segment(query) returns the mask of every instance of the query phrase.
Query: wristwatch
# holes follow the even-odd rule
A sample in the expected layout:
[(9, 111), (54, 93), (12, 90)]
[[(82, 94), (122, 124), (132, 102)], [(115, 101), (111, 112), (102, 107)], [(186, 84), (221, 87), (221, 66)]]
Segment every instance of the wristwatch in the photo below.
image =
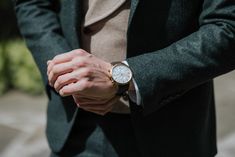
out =
[(112, 62), (114, 63), (110, 63), (113, 65), (111, 71), (110, 70), (111, 75), (111, 79), (113, 83), (117, 86), (117, 90), (116, 95), (123, 96), (124, 96), (126, 92), (127, 92), (129, 88), (130, 82), (132, 80), (132, 76), (133, 76), (132, 72), (128, 65), (125, 64), (121, 62)]

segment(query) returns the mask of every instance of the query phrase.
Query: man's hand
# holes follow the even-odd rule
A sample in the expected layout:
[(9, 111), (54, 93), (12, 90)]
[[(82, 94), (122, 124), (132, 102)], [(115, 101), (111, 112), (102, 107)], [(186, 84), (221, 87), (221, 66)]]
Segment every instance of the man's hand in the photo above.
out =
[[(61, 96), (73, 95), (77, 103), (77, 104), (81, 103), (80, 107), (84, 107), (85, 103), (94, 106), (98, 104), (103, 104), (97, 108), (98, 109), (92, 108), (92, 110), (100, 110), (101, 106), (110, 106), (105, 104), (110, 104), (111, 99), (114, 99), (117, 88), (110, 79), (110, 75), (109, 71), (112, 66), (110, 63), (104, 61), (81, 49), (77, 49), (70, 52), (59, 55), (53, 58), (52, 60), (48, 61), (48, 67), (47, 71), (49, 83)], [(109, 110), (105, 107), (102, 109)]]
[(116, 96), (109, 100), (104, 100), (100, 99), (100, 100), (95, 99), (83, 98), (81, 96), (77, 95), (73, 95), (73, 98), (78, 107), (90, 112), (92, 112), (100, 115), (104, 115), (109, 112), (113, 109), (113, 104), (119, 100), (121, 98), (117, 96)]

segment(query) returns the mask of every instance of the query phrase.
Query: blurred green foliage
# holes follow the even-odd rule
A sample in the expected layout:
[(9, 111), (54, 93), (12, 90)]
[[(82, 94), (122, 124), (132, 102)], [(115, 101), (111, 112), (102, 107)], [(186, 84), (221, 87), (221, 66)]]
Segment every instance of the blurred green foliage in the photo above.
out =
[(4, 62), (7, 61), (3, 58), (5, 58), (5, 53), (3, 53), (4, 51), (4, 45), (6, 45), (2, 43), (1, 45), (0, 43), (0, 95), (3, 94), (4, 90), (5, 92), (8, 86), (7, 79), (8, 78), (4, 75), (6, 75), (5, 67), (6, 63)]
[(7, 91), (9, 88), (19, 89), (26, 92), (33, 94), (39, 94), (43, 92), (43, 87), (41, 78), (38, 70), (35, 64), (31, 55), (27, 49), (24, 43), (21, 39), (14, 39), (20, 37), (19, 31), (17, 27), (15, 14), (14, 11), (12, 1), (4, 0), (0, 0), (0, 39), (0, 95)]
[(5, 91), (10, 88), (14, 88), (17, 89), (33, 94), (41, 94), (43, 91), (43, 87), (41, 78), (40, 74), (32, 57), (30, 53), (26, 47), (24, 42), (20, 39), (16, 39), (11, 41), (3, 43), (0, 43), (0, 94), (1, 94)]

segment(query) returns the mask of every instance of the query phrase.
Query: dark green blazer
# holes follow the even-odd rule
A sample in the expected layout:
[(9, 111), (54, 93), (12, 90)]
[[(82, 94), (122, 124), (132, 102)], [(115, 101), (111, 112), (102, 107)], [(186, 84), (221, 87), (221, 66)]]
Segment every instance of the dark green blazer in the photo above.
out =
[[(142, 100), (142, 108), (131, 102), (131, 116), (133, 121), (133, 125), (139, 148), (144, 157), (170, 157), (174, 156), (189, 157), (210, 157), (216, 155), (216, 141), (215, 110), (212, 78), (235, 69), (235, 0), (230, 0), (132, 0), (127, 37), (127, 60), (134, 74), (134, 77), (138, 85)], [(15, 0), (15, 7), (19, 26), (28, 46), (31, 51), (40, 70), (43, 78), (49, 99), (47, 129), (46, 131), (50, 146), (54, 152), (59, 152), (63, 146), (70, 132), (74, 119), (79, 112), (71, 97), (62, 98), (51, 88), (47, 85), (46, 64), (47, 61), (57, 55), (80, 47), (79, 40), (82, 16), (80, 0)]]

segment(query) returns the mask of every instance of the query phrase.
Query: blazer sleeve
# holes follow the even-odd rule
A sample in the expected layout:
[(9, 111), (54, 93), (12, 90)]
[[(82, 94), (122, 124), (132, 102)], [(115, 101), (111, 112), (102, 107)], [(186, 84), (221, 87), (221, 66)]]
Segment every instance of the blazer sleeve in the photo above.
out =
[(15, 9), (19, 27), (21, 33), (26, 41), (27, 45), (31, 52), (38, 66), (43, 78), (44, 82), (47, 82), (47, 77), (46, 73), (47, 69), (47, 63), (46, 65), (47, 60), (51, 59), (58, 54), (71, 50), (70, 46), (68, 44), (63, 36), (59, 20), (58, 15), (60, 4), (59, 0), (14, 0)]
[[(145, 53), (145, 54), (126, 59), (129, 65), (133, 71), (134, 77), (138, 86), (142, 101), (143, 113), (147, 115), (155, 111), (179, 97), (194, 87), (212, 79), (217, 76), (233, 70), (235, 67), (235, 0), (204, 0), (202, 12), (201, 12), (199, 21), (200, 27), (197, 31), (163, 49), (152, 52)], [(143, 73), (143, 66), (145, 70)]]

